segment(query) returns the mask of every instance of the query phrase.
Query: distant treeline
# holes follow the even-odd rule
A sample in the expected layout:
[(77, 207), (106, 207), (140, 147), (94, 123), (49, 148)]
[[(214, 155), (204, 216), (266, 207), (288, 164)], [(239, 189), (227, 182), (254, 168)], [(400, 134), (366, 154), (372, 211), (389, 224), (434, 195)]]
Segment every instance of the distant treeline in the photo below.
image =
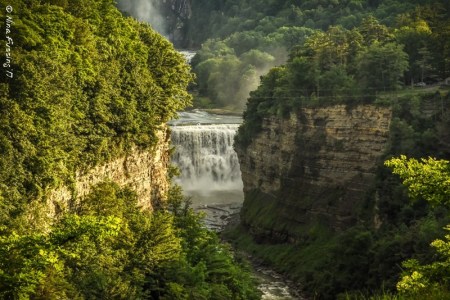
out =
[[(335, 82), (330, 71), (339, 77), (345, 70), (343, 93), (353, 84), (346, 81), (349, 77), (356, 82), (364, 81), (366, 86), (382, 90), (396, 88), (400, 85), (413, 85), (418, 82), (432, 83), (441, 81), (450, 76), (450, 55), (449, 4), (443, 0), (417, 1), (341, 1), (337, 0), (304, 1), (300, 4), (294, 1), (269, 1), (220, 1), (216, 2), (192, 1), (192, 14), (186, 35), (201, 47), (193, 63), (194, 71), (197, 75), (198, 95), (195, 99), (198, 106), (228, 106), (232, 108), (243, 109), (249, 91), (256, 89), (259, 83), (259, 77), (273, 67), (298, 57), (308, 60), (313, 56), (315, 65), (308, 68), (310, 82), (317, 82), (303, 86), (297, 81), (295, 88), (310, 91), (312, 87), (316, 96), (326, 96), (330, 89), (331, 94), (340, 93), (334, 88), (342, 82)], [(372, 61), (381, 55), (386, 55), (386, 61)], [(376, 66), (375, 73), (364, 71)], [(387, 75), (379, 73), (386, 68)], [(399, 58), (401, 62), (390, 65)]]

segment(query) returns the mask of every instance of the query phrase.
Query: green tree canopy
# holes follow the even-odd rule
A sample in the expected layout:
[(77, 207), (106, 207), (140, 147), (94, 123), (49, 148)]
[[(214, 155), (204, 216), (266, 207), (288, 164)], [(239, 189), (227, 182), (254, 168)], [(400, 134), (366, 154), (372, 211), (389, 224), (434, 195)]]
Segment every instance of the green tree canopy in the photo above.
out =
[(128, 189), (120, 189), (115, 183), (106, 182), (98, 184), (89, 195), (81, 201), (77, 214), (65, 214), (47, 228), (40, 228), (32, 232), (21, 233), (13, 229), (7, 233), (1, 227), (0, 244), (0, 294), (1, 298), (28, 299), (32, 298), (49, 299), (139, 299), (145, 298), (158, 299), (218, 299), (216, 295), (226, 295), (224, 299), (259, 299), (259, 293), (247, 267), (238, 264), (229, 248), (221, 243), (215, 233), (206, 229), (202, 223), (202, 217), (193, 212), (189, 205), (184, 203), (179, 192), (175, 189), (169, 193), (168, 211), (149, 212), (138, 209), (136, 195)]
[[(450, 162), (445, 160), (438, 160), (431, 158), (418, 160), (414, 159), (408, 159), (405, 155), (398, 158), (393, 158), (385, 162), (385, 165), (393, 169), (393, 173), (399, 175), (413, 200), (422, 198), (434, 205), (444, 205), (449, 207), (450, 203)], [(450, 235), (445, 235), (445, 240), (438, 239), (432, 242), (431, 246), (435, 249), (437, 254), (431, 263), (421, 265), (417, 259), (406, 260), (403, 265), (406, 269), (397, 285), (398, 291), (409, 296), (415, 295), (419, 297), (448, 297), (448, 294), (441, 294), (441, 296), (430, 296), (441, 291), (448, 293), (448, 289), (450, 284)], [(450, 230), (450, 225), (444, 229)]]
[(414, 199), (422, 198), (434, 205), (442, 204), (449, 206), (450, 204), (450, 163), (445, 160), (437, 160), (433, 158), (429, 158), (419, 160), (412, 158), (409, 159), (403, 155), (398, 158), (393, 158), (387, 161), (385, 165), (393, 169), (393, 173), (399, 175), (403, 182), (403, 183), (408, 189), (410, 196)]
[(400, 79), (402, 78), (403, 74), (408, 68), (408, 55), (402, 50), (402, 46), (394, 43), (390, 43), (383, 45), (375, 43), (366, 48), (368, 49), (359, 54), (358, 61), (359, 72), (358, 73), (365, 87), (369, 91), (387, 91), (399, 89), (401, 83)]
[[(184, 59), (167, 40), (152, 30), (149, 25), (122, 16), (112, 0), (80, 1), (17, 1), (13, 4), (1, 0), (2, 7), (13, 5), (12, 16), (14, 23), (10, 34), (14, 41), (13, 78), (2, 76), (0, 80), (0, 152), (0, 193), (3, 203), (0, 207), (3, 215), (18, 215), (28, 200), (43, 197), (48, 188), (70, 183), (76, 170), (82, 170), (125, 153), (134, 144), (148, 149), (156, 142), (155, 133), (159, 126), (175, 116), (177, 111), (190, 104), (191, 97), (185, 89), (193, 77)], [(2, 32), (6, 32), (6, 24), (2, 21), (0, 28)], [(5, 217), (0, 223), (7, 222)]]

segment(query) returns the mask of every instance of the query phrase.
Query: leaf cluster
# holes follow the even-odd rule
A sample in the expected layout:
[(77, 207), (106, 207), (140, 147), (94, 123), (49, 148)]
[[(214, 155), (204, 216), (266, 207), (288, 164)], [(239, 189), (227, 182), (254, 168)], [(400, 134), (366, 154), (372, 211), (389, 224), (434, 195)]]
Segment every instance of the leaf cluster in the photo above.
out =
[[(403, 155), (397, 158), (393, 158), (385, 162), (385, 165), (392, 168), (394, 174), (399, 175), (407, 189), (412, 199), (424, 199), (432, 205), (443, 205), (448, 207), (448, 201), (450, 194), (450, 174), (449, 161), (445, 160), (437, 160), (432, 158), (417, 160)], [(397, 289), (401, 294), (410, 295), (425, 295), (432, 292), (436, 289), (447, 289), (450, 283), (450, 279), (448, 275), (450, 270), (450, 235), (446, 234), (445, 240), (439, 239), (434, 240), (431, 244), (438, 254), (430, 263), (421, 265), (418, 259), (409, 259), (403, 263), (404, 271), (401, 279), (397, 284)], [(450, 226), (446, 226), (446, 231), (450, 230)]]
[(152, 213), (140, 210), (137, 206), (136, 195), (128, 190), (120, 189), (115, 183), (105, 182), (96, 186), (91, 194), (80, 203), (77, 214), (66, 214), (49, 228), (33, 232), (20, 233), (13, 230), (0, 236), (0, 294), (2, 298), (84, 299), (259, 299), (259, 294), (247, 268), (238, 264), (229, 248), (221, 243), (215, 233), (208, 230), (202, 225), (201, 217), (192, 211), (188, 204), (184, 203), (179, 192), (175, 190), (171, 190), (168, 209)]

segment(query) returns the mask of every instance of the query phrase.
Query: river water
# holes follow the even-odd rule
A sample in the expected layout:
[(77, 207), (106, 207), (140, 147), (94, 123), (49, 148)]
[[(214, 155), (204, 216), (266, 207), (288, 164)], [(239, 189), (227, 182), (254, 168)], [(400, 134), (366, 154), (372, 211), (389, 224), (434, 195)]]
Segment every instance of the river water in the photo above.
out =
[[(244, 199), (242, 182), (238, 158), (233, 148), (234, 137), (239, 126), (242, 122), (242, 117), (236, 116), (210, 114), (200, 110), (179, 113), (179, 118), (169, 122), (172, 132), (171, 137), (172, 143), (175, 147), (175, 152), (171, 161), (180, 169), (181, 175), (174, 181), (183, 188), (185, 195), (191, 198), (193, 209), (206, 213), (205, 224), (213, 230), (220, 231), (232, 220), (236, 218), (240, 211)], [(255, 266), (255, 275), (260, 281), (259, 289), (263, 292), (262, 299), (273, 300), (301, 299), (292, 295), (288, 286), (281, 276), (269, 269), (259, 266)]]

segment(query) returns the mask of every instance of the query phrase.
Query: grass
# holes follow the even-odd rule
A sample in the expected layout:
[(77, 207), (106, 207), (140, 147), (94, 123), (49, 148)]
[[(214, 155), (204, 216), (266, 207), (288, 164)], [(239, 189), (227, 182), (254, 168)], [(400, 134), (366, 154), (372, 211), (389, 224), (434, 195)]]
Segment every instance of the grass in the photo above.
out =
[(306, 287), (307, 279), (316, 270), (326, 265), (330, 251), (335, 245), (336, 240), (325, 234), (320, 238), (315, 240), (309, 244), (292, 244), (284, 243), (280, 244), (262, 243), (257, 243), (244, 227), (237, 225), (237, 226), (223, 233), (224, 238), (236, 248), (250, 255), (252, 259), (265, 265), (269, 265), (278, 272), (286, 275), (292, 280), (304, 286), (311, 292), (314, 286)]
[(436, 85), (431, 86), (421, 87), (406, 87), (400, 90), (395, 91), (379, 92), (377, 95), (375, 102), (377, 104), (383, 104), (390, 105), (393, 99), (396, 99), (409, 96), (411, 97), (419, 95), (433, 95), (438, 92), (443, 97), (447, 96), (450, 90), (450, 86)]

